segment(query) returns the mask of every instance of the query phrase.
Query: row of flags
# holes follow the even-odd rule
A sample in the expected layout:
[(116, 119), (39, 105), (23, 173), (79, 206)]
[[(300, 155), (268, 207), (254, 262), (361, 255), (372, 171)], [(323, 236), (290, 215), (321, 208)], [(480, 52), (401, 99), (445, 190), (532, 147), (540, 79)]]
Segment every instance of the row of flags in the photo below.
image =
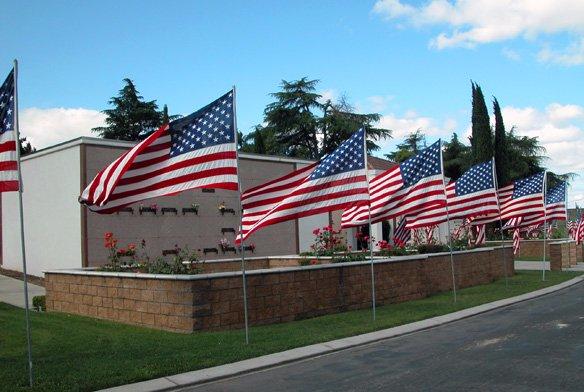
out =
[[(495, 160), (474, 165), (458, 179), (445, 185), (441, 141), (436, 142), (403, 162), (370, 179), (367, 178), (366, 132), (361, 128), (333, 152), (317, 162), (242, 192), (242, 227), (237, 241), (243, 241), (260, 229), (281, 222), (324, 212), (343, 210), (341, 228), (357, 227), (370, 222), (375, 223), (394, 218), (402, 218), (394, 233), (395, 244), (404, 244), (411, 239), (411, 229), (429, 228), (451, 219), (466, 219), (475, 229), (475, 244), (485, 243), (484, 223), (506, 219), (512, 228), (553, 220), (566, 219), (566, 186), (564, 182), (549, 190), (544, 198), (546, 174), (542, 172), (497, 189)], [(144, 199), (175, 194), (192, 188), (218, 188), (239, 191), (234, 89), (190, 115), (163, 126), (99, 173), (81, 194), (79, 201), (98, 213), (111, 213), (123, 207)]]
[[(566, 183), (562, 182), (547, 191), (543, 198), (546, 176), (544, 171), (497, 190), (495, 164), (493, 160), (473, 166), (458, 179), (445, 185), (441, 141), (435, 143), (408, 159), (371, 179), (367, 178), (366, 132), (361, 128), (333, 152), (317, 162), (241, 193), (242, 210), (242, 228), (238, 239), (243, 240), (264, 227), (285, 221), (329, 211), (343, 210), (341, 226), (345, 228), (360, 226), (369, 222), (375, 223), (394, 218), (401, 218), (394, 234), (395, 244), (404, 244), (411, 239), (411, 229), (422, 228), (430, 229), (450, 219), (467, 219), (476, 230), (475, 243), (484, 243), (484, 223), (507, 219), (506, 228), (522, 228), (541, 224), (545, 221), (566, 219)], [(164, 125), (98, 173), (79, 197), (79, 201), (99, 213), (111, 213), (141, 200), (175, 194), (193, 188), (217, 188), (239, 191), (235, 96), (235, 88), (190, 115)], [(14, 72), (12, 70), (0, 88), (0, 191), (18, 190), (14, 121), (15, 115)]]

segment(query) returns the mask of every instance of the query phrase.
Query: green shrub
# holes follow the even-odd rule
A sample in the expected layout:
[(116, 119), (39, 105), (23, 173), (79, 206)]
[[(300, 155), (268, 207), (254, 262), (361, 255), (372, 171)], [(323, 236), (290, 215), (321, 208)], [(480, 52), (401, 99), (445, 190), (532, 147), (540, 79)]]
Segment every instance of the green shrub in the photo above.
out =
[(37, 311), (46, 311), (46, 298), (43, 294), (43, 296), (34, 296), (32, 301), (33, 305), (33, 308)]
[(353, 253), (337, 254), (332, 257), (331, 263), (355, 262), (368, 260), (367, 259), (369, 253), (365, 252), (360, 252), (356, 253)]
[(449, 250), (448, 246), (441, 244), (422, 244), (417, 247), (418, 253), (423, 254), (429, 253), (433, 253), (448, 252)]

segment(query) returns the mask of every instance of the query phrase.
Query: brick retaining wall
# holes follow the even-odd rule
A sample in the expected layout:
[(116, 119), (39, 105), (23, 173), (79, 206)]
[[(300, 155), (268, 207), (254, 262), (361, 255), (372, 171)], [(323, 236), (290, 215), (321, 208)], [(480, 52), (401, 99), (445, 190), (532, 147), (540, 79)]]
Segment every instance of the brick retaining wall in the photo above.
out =
[[(241, 272), (233, 272), (184, 276), (114, 273), (77, 270), (46, 271), (47, 310), (71, 313), (179, 332), (241, 328), (243, 324)], [(249, 317), (251, 325), (278, 323), (371, 306), (371, 285), (370, 266), (368, 262), (358, 262), (275, 269), (253, 270), (248, 273), (248, 295)], [(449, 254), (442, 254), (399, 257), (375, 262), (377, 304), (394, 303), (423, 298), (436, 293), (451, 290), (452, 286)], [(511, 250), (507, 248), (483, 248), (454, 254), (456, 281), (459, 288), (488, 283), (504, 276), (502, 257), (506, 258), (507, 272), (511, 276), (514, 272)]]

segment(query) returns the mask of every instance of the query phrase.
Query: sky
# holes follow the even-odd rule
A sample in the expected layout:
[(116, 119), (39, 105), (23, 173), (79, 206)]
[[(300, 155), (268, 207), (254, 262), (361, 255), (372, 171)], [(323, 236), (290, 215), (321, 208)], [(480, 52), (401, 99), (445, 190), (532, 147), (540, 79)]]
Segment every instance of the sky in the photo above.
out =
[(536, 136), (547, 150), (546, 166), (557, 173), (574, 172), (580, 175), (570, 187), (569, 202), (584, 205), (584, 15), (584, 0), (500, 0), (258, 1), (101, 1), (97, 2), (41, 1), (20, 2), (0, 0), (0, 76), (9, 72), (14, 58), (19, 59), (19, 96), (21, 131), (39, 149), (83, 135), (92, 135), (91, 128), (102, 125), (105, 117), (100, 111), (109, 107), (107, 102), (121, 88), (124, 77), (132, 79), (145, 99), (168, 105), (171, 113), (188, 114), (236, 86), (238, 127), (244, 134), (263, 121), (263, 111), (282, 81), (305, 77), (320, 80), (317, 91), (328, 99), (346, 95), (358, 111), (381, 113), (380, 125), (393, 130), (393, 139), (384, 141), (378, 155), (391, 151), (408, 133), (420, 129), (428, 135), (428, 141), (450, 137), (454, 131), (463, 139), (470, 133), (471, 80), (480, 84), (492, 113), (492, 97), (501, 103), (506, 128), (514, 126), (519, 135)]

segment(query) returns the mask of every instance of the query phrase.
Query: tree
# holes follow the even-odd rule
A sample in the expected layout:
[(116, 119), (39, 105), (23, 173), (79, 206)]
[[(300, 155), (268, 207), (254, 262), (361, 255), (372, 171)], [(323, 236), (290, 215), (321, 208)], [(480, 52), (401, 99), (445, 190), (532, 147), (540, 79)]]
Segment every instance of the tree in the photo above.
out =
[(494, 152), (496, 167), (497, 178), (498, 184), (503, 185), (507, 184), (510, 180), (509, 154), (508, 149), (507, 136), (501, 111), (497, 98), (494, 98), (493, 105), (494, 109), (495, 123)]
[(277, 99), (268, 105), (264, 111), (265, 116), (266, 128), (273, 130), (276, 134), (278, 142), (282, 144), (288, 156), (316, 159), (320, 158), (318, 135), (318, 118), (315, 112), (322, 109), (322, 104), (318, 102), (321, 96), (314, 91), (319, 80), (309, 80), (305, 77), (299, 80), (290, 82), (282, 80), (281, 87), (282, 91), (270, 94)]
[(26, 137), (21, 137), (19, 138), (20, 156), (24, 156), (31, 153), (36, 152), (36, 148), (32, 146), (30, 142), (28, 142)]
[(377, 113), (361, 114), (355, 113), (354, 107), (350, 104), (345, 96), (341, 96), (337, 103), (333, 103), (329, 100), (324, 105), (324, 114), (320, 122), (322, 138), (322, 144), (321, 155), (331, 153), (344, 141), (350, 137), (353, 133), (361, 128), (365, 129), (367, 137), (366, 146), (368, 153), (379, 150), (380, 146), (374, 142), (391, 137), (392, 131), (387, 129), (374, 127), (374, 124), (378, 122), (381, 116)]
[(239, 139), (240, 143), (239, 147), (241, 151), (262, 154), (281, 155), (285, 155), (285, 152), (280, 143), (278, 143), (277, 136), (273, 128), (267, 128), (257, 125), (252, 132), (249, 133)]
[(423, 147), (424, 149), (426, 143), (425, 136), (420, 129), (419, 129), (414, 132), (410, 133), (406, 138), (403, 143), (396, 145), (397, 149), (389, 154), (384, 154), (387, 158), (395, 162), (400, 163), (404, 161), (419, 152)]
[[(107, 116), (106, 121), (107, 126), (93, 128), (92, 131), (98, 133), (100, 137), (112, 139), (125, 140), (133, 141), (142, 139), (155, 130), (163, 123), (163, 113), (158, 111), (158, 107), (155, 100), (145, 102), (137, 90), (132, 80), (126, 78), (124, 87), (119, 91), (119, 95), (110, 99), (109, 104), (115, 107), (112, 109), (108, 109), (101, 111)], [(166, 115), (168, 118), (168, 111)]]
[(493, 156), (493, 140), (488, 111), (481, 88), (478, 84), (472, 82), (472, 134), (471, 138), (472, 156), (472, 160), (473, 164), (481, 163), (490, 160)]
[[(515, 132), (514, 126), (508, 133), (506, 138), (508, 151), (509, 173), (509, 181), (523, 178), (545, 170), (542, 164), (546, 157), (542, 154), (545, 154), (545, 148), (540, 145), (537, 137), (518, 136)], [(501, 187), (506, 184), (500, 184)]]
[(453, 133), (450, 142), (444, 142), (443, 158), (444, 166), (444, 175), (452, 180), (458, 179), (464, 172), (470, 168), (470, 164), (471, 156), (469, 147), (460, 142), (456, 133)]
[(333, 151), (354, 132), (363, 127), (367, 133), (367, 151), (374, 151), (380, 148), (376, 141), (391, 137), (392, 130), (377, 127), (373, 125), (379, 121), (380, 115), (375, 113), (363, 114), (357, 114), (344, 95), (335, 103), (329, 101), (322, 103), (320, 94), (315, 93), (318, 80), (309, 80), (305, 77), (295, 81), (282, 81), (281, 86), (282, 91), (272, 94), (276, 101), (266, 106), (264, 120), (266, 126), (259, 126), (249, 134), (250, 138), (246, 139), (250, 148), (272, 154), (280, 154), (311, 159), (319, 159), (324, 155)]

